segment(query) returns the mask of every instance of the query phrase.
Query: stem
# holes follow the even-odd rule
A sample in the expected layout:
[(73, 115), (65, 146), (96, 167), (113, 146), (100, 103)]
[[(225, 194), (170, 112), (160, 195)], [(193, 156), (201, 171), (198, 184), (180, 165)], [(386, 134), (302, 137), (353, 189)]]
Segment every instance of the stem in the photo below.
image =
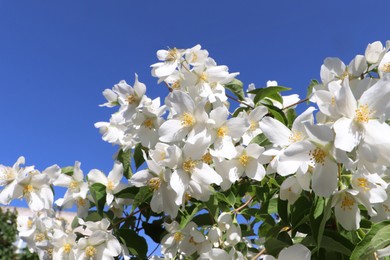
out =
[(248, 107), (252, 108), (253, 109), (255, 108), (244, 101), (239, 100), (234, 97), (230, 96), (231, 95), (226, 94), (227, 97), (235, 101), (247, 106)]
[(147, 258), (150, 259), (153, 255), (156, 250), (157, 250), (160, 245), (161, 244), (157, 244), (157, 245), (154, 249), (149, 255)]
[(172, 92), (173, 90), (169, 85), (168, 83), (164, 81), (165, 84), (169, 90), (169, 92)]
[(309, 98), (305, 98), (305, 99), (300, 100), (297, 102), (283, 108), (282, 110), (285, 110), (296, 105), (303, 103), (309, 100)]
[(253, 201), (254, 197), (251, 197), (251, 198), (238, 208), (233, 211), (236, 213), (238, 213), (247, 206)]
[(142, 208), (137, 211), (135, 211), (130, 214), (124, 218), (123, 218), (117, 222), (112, 225), (115, 227), (120, 225), (118, 224), (120, 224), (125, 221), (129, 218), (149, 208), (149, 206), (145, 206), (147, 207)]
[(257, 255), (252, 258), (252, 260), (257, 260), (260, 256), (266, 252), (266, 250), (264, 247)]

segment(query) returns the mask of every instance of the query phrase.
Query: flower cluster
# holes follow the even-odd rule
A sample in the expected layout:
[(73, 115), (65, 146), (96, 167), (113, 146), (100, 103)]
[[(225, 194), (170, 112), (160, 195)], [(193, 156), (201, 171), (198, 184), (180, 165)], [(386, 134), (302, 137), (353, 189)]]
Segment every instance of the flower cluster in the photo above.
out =
[[(298, 95), (283, 96), (279, 93), (288, 89), (270, 80), (265, 88), (256, 88), (252, 83), (244, 93), (241, 82), (234, 78), (240, 73), (229, 73), (228, 68), (217, 64), (200, 45), (187, 49), (159, 50), (157, 54), (159, 62), (152, 65), (152, 75), (170, 91), (162, 106), (160, 98), (150, 99), (146, 94), (146, 86), (136, 78), (132, 87), (123, 80), (102, 93), (108, 101), (100, 106), (119, 107), (108, 122), (99, 122), (95, 124), (103, 136), (103, 140), (120, 147), (112, 171), (107, 175), (96, 169), (90, 171), (85, 181), (78, 161), (73, 167), (61, 168), (56, 165), (49, 167), (41, 173), (33, 167), (21, 167), (25, 160), (22, 156), (13, 167), (0, 166), (0, 203), (9, 204), (12, 199), (25, 198), (36, 217), (20, 222), (20, 235), (30, 249), (38, 253), (43, 260), (58, 257), (62, 259), (112, 259), (117, 256), (146, 258), (145, 241), (138, 232), (142, 230), (161, 246), (162, 259), (276, 259), (285, 259), (292, 255), (297, 259), (309, 259), (312, 255), (337, 254), (357, 259), (370, 254), (387, 255), (390, 239), (383, 238), (390, 216), (390, 127), (388, 123), (390, 117), (390, 42), (384, 47), (379, 41), (368, 45), (364, 55), (358, 55), (347, 65), (337, 58), (327, 58), (321, 68), (321, 82), (311, 81), (308, 98), (300, 100)], [(61, 208), (77, 207), (78, 217), (70, 229), (54, 220), (52, 207), (54, 198), (51, 186), (67, 187), (64, 197), (54, 201)], [(295, 106), (306, 101), (313, 104), (297, 116)], [(379, 245), (370, 244), (370, 236), (389, 241)], [(231, 113), (230, 101), (239, 102)], [(138, 171), (132, 175), (133, 163)], [(369, 250), (361, 249), (367, 245), (371, 246)]]

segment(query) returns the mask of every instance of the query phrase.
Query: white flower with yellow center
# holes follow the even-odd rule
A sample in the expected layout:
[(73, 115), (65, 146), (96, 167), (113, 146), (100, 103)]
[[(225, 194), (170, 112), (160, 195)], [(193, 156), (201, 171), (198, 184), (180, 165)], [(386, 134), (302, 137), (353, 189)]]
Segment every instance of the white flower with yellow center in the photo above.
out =
[(107, 205), (111, 205), (114, 199), (114, 194), (117, 193), (128, 186), (123, 183), (121, 183), (121, 181), (123, 177), (123, 166), (121, 162), (116, 161), (113, 168), (109, 173), (107, 177), (103, 172), (102, 172), (96, 169), (91, 170), (88, 174), (88, 181), (90, 185), (97, 183), (103, 184), (106, 188), (106, 201)]
[(354, 190), (359, 191), (359, 197), (365, 197), (371, 204), (378, 203), (383, 203), (387, 199), (387, 195), (386, 190), (388, 185), (378, 174), (374, 173), (369, 173), (366, 169), (362, 167), (357, 172), (352, 175), (352, 180), (351, 184)]
[(185, 92), (176, 90), (176, 91), (171, 92), (166, 101), (167, 105), (171, 110), (173, 116), (162, 124), (158, 132), (160, 136), (160, 141), (169, 143), (181, 141), (183, 139), (188, 135), (202, 130), (204, 129), (204, 125), (208, 120), (208, 116), (204, 108), (204, 102), (199, 104), (195, 104), (194, 100)]
[(172, 74), (176, 69), (180, 63), (185, 50), (174, 48), (167, 50), (161, 50), (157, 51), (157, 56), (160, 61), (161, 61), (150, 66), (154, 69), (152, 69), (152, 74), (153, 76), (161, 78), (166, 77)]
[(360, 210), (358, 206), (358, 200), (355, 198), (359, 191), (351, 190), (345, 190), (335, 194), (332, 201), (332, 205), (335, 207), (335, 215), (337, 220), (345, 230), (355, 230), (359, 228), (361, 217)]
[(358, 102), (355, 98), (349, 86), (348, 81), (344, 81), (338, 92), (335, 100), (337, 108), (342, 117), (334, 123), (333, 128), (336, 134), (334, 143), (335, 147), (350, 153), (358, 145), (358, 151), (360, 156), (365, 156), (362, 145), (366, 146), (370, 151), (371, 155), (376, 155), (375, 160), (383, 160), (386, 165), (390, 165), (390, 126), (383, 122), (383, 119), (387, 119), (390, 115), (390, 103), (387, 101), (390, 100), (390, 79), (384, 78), (379, 81), (363, 93)]
[(157, 163), (151, 160), (146, 160), (147, 165), (148, 165), (147, 169), (139, 171), (133, 175), (129, 181), (133, 186), (139, 187), (148, 186), (151, 191), (153, 192), (153, 196), (151, 202), (151, 208), (154, 212), (159, 213), (164, 212), (169, 215), (173, 218), (177, 215), (179, 206), (175, 202), (177, 195), (175, 191), (170, 187), (171, 170), (163, 168)]
[(66, 233), (63, 231), (59, 229), (55, 229), (52, 236), (53, 252), (53, 259), (67, 259), (72, 260), (70, 259), (75, 259), (76, 237), (75, 233), (69, 232), (71, 233)]

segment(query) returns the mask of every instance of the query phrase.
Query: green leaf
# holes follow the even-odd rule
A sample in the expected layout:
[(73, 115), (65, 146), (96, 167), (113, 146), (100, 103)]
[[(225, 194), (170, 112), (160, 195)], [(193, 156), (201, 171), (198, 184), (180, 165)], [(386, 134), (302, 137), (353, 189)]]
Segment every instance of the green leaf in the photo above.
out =
[(195, 216), (192, 220), (194, 222), (199, 226), (212, 226), (214, 223), (214, 221), (209, 213), (203, 213), (205, 214), (200, 214)]
[(135, 197), (138, 193), (140, 189), (141, 188), (137, 187), (133, 186), (134, 187), (128, 187), (122, 190), (115, 194), (113, 195), (117, 198), (121, 198), (134, 199)]
[(144, 147), (140, 144), (137, 144), (134, 150), (134, 160), (136, 169), (138, 169), (145, 161), (143, 154), (143, 150), (144, 150), (148, 149)]
[(148, 186), (143, 186), (145, 187), (141, 187), (135, 197), (134, 200), (132, 208), (132, 212), (133, 211), (140, 205), (148, 200), (152, 197), (153, 193)]
[(255, 143), (261, 146), (265, 146), (269, 144), (271, 144), (271, 143), (266, 136), (262, 133), (258, 135), (253, 138), (250, 142), (251, 143)]
[(130, 162), (131, 158), (131, 150), (123, 151), (121, 148), (117, 156), (117, 160), (121, 162), (123, 166), (124, 173), (123, 173), (126, 178), (129, 179), (132, 175), (132, 171)]
[(218, 206), (219, 202), (216, 196), (212, 195), (208, 201), (206, 202), (206, 206), (208, 210), (210, 215), (213, 216), (215, 222), (217, 219), (219, 215), (219, 210)]
[(240, 112), (245, 111), (245, 109), (248, 109), (245, 107), (238, 107), (234, 112), (232, 116), (233, 117), (237, 117)]
[(281, 219), (286, 223), (289, 223), (288, 212), (288, 202), (279, 198), (278, 199), (278, 214)]
[(154, 220), (152, 223), (144, 222), (142, 224), (143, 229), (144, 227), (145, 234), (149, 236), (155, 243), (161, 243), (161, 240), (165, 231), (162, 224), (163, 223), (163, 219), (156, 219), (158, 220)]
[(272, 105), (268, 105), (264, 104), (268, 109), (269, 111), (274, 117), (276, 119), (282, 123), (287, 126), (288, 124), (288, 120), (285, 114), (281, 109), (277, 107)]
[(282, 101), (279, 92), (290, 90), (290, 88), (288, 88), (280, 86), (272, 86), (270, 87), (254, 89), (248, 93), (255, 94), (254, 101), (255, 105), (256, 104), (260, 101), (266, 98), (270, 98), (275, 100), (279, 102)]
[(313, 88), (314, 86), (319, 85), (319, 82), (317, 80), (313, 79), (310, 81), (309, 87), (308, 85), (307, 93), (306, 97), (308, 97), (312, 94)]
[(337, 252), (343, 254), (347, 256), (350, 256), (351, 252), (351, 250), (335, 240), (334, 239), (327, 236), (323, 236), (322, 238), (320, 247), (323, 248), (328, 251), (332, 251)]
[(138, 257), (138, 259), (147, 259), (147, 255), (148, 247), (145, 239), (137, 234), (134, 230), (128, 229), (118, 229), (117, 234), (121, 239), (127, 247), (130, 253), (131, 254)]
[(350, 259), (354, 260), (355, 259), (366, 259), (376, 251), (380, 249), (384, 248), (390, 245), (390, 220), (386, 220), (379, 223), (374, 224), (370, 230), (359, 244), (355, 248), (353, 251)]
[(90, 191), (95, 203), (97, 210), (97, 211), (102, 217), (104, 208), (106, 201), (106, 186), (103, 186), (105, 185), (99, 183), (95, 183), (90, 186)]
[(85, 221), (89, 221), (96, 222), (102, 220), (103, 216), (96, 211), (89, 211), (87, 217), (86, 216)]
[(72, 176), (74, 171), (74, 167), (72, 166), (69, 166), (61, 168), (61, 173), (64, 174), (69, 175), (67, 176)]
[(226, 84), (225, 85), (224, 87), (228, 89), (237, 96), (239, 100), (243, 100), (245, 99), (245, 95), (243, 89), (243, 84), (240, 80), (236, 79), (233, 79), (232, 81)]
[(284, 248), (290, 246), (290, 245), (286, 243), (275, 238), (270, 238), (265, 241), (264, 245), (266, 249), (267, 254), (274, 255), (272, 256), (277, 257), (280, 251)]
[(293, 123), (297, 116), (297, 114), (295, 110), (296, 109), (291, 108), (286, 111), (286, 115), (288, 123), (288, 128), (292, 128)]

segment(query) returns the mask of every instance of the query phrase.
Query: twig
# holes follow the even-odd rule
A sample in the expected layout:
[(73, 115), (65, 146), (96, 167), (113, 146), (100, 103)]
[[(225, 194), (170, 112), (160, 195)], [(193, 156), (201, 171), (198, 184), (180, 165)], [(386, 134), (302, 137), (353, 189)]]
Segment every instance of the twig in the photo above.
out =
[(251, 198), (238, 208), (233, 211), (236, 213), (238, 213), (247, 206), (253, 201), (254, 197), (251, 197)]
[(252, 108), (253, 110), (254, 108), (254, 107), (243, 101), (239, 100), (234, 97), (230, 96), (231, 95), (226, 94), (227, 97), (235, 101), (247, 106), (248, 107)]
[(149, 208), (151, 206), (147, 206), (143, 208), (142, 208), (137, 211), (135, 211), (130, 214), (124, 218), (123, 218), (117, 222), (113, 224), (114, 227), (118, 226), (120, 224), (125, 221), (129, 218)]
[(156, 250), (157, 250), (160, 245), (161, 244), (157, 244), (157, 245), (154, 249), (149, 255), (147, 258), (150, 259), (153, 255)]
[(281, 109), (284, 110), (294, 106), (305, 102), (309, 100), (309, 98), (305, 98), (305, 99), (300, 100), (297, 102), (283, 108)]
[(266, 250), (264, 247), (257, 255), (252, 258), (252, 260), (257, 260), (259, 256), (260, 257), (263, 253), (264, 254)]
[(169, 92), (172, 92), (173, 90), (169, 85), (167, 82), (163, 81), (169, 90)]

